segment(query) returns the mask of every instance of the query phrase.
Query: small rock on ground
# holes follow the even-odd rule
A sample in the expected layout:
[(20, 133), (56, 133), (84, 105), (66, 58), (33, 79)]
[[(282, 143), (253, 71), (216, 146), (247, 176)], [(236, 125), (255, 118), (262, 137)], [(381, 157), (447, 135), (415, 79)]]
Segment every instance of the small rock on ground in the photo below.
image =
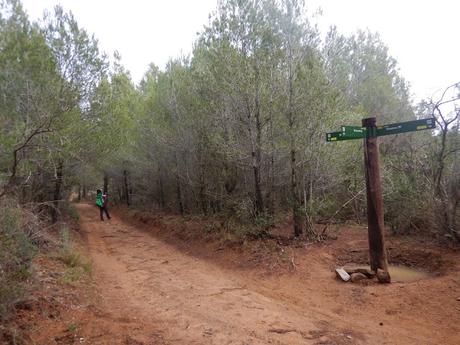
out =
[(367, 279), (369, 278), (365, 275), (361, 273), (354, 273), (352, 274), (351, 275), (351, 282), (356, 282)]
[(338, 268), (335, 270), (337, 277), (346, 282), (350, 280), (350, 275), (342, 268)]

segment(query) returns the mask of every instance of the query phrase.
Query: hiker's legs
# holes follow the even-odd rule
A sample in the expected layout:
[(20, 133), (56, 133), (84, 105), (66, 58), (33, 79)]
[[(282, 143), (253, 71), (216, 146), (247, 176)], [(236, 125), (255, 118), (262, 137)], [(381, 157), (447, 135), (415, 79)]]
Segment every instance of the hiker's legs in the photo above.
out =
[(109, 220), (111, 218), (108, 212), (108, 211), (107, 207), (104, 207), (103, 210), (104, 210), (107, 217)]
[(99, 206), (100, 213), (100, 217), (101, 221), (105, 220), (103, 218), (103, 207)]

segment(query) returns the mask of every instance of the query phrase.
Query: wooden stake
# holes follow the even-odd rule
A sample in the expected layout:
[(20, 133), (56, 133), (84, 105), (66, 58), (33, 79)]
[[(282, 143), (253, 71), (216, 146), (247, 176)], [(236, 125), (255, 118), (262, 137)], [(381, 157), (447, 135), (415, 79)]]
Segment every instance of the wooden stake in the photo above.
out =
[[(379, 153), (378, 140), (376, 134), (376, 117), (368, 118), (362, 120), (362, 126), (367, 128), (367, 136), (364, 140), (364, 156), (366, 183), (367, 197), (368, 229), (368, 233), (370, 260), (371, 269), (376, 272), (379, 269), (388, 272), (387, 255), (385, 246), (384, 231), (383, 205), (380, 178), (379, 163)], [(390, 276), (388, 274), (382, 282), (390, 282)]]

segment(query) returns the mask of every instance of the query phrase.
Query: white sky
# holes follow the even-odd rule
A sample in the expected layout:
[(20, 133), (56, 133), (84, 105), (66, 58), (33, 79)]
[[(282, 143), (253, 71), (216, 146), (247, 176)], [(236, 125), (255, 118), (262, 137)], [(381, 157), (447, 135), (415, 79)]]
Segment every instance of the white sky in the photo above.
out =
[[(324, 33), (331, 24), (336, 24), (340, 32), (348, 34), (360, 28), (379, 32), (384, 42), (389, 46), (390, 54), (398, 60), (402, 75), (410, 82), (415, 101), (425, 97), (431, 97), (434, 93), (447, 86), (460, 80), (460, 27), (458, 23), (460, 12), (460, 1), (456, 0), (388, 0), (384, 1), (360, 0), (305, 0), (310, 9), (323, 8), (323, 15), (317, 19), (321, 29)], [(197, 34), (208, 21), (208, 15), (215, 9), (217, 0), (132, 0), (128, 1), (114, 0), (22, 0), (25, 8), (32, 19), (40, 18), (44, 9), (52, 9), (58, 2), (67, 10), (71, 10), (78, 21), (79, 25), (95, 35), (99, 40), (101, 48), (110, 56), (115, 49), (121, 53), (123, 64), (131, 73), (135, 82), (139, 82), (151, 61), (162, 69), (169, 58), (189, 53)]]

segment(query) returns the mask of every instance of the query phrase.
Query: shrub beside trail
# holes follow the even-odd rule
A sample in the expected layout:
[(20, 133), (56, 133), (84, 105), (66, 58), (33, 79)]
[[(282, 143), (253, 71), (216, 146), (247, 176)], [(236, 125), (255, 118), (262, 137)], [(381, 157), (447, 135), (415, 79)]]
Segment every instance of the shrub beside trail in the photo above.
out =
[(22, 294), (24, 290), (24, 283), (30, 276), (30, 267), (31, 261), (37, 251), (37, 246), (29, 235), (33, 233), (24, 230), (30, 230), (30, 219), (27, 219), (28, 215), (23, 209), (12, 200), (5, 200), (0, 202), (0, 321), (5, 321), (15, 302)]

